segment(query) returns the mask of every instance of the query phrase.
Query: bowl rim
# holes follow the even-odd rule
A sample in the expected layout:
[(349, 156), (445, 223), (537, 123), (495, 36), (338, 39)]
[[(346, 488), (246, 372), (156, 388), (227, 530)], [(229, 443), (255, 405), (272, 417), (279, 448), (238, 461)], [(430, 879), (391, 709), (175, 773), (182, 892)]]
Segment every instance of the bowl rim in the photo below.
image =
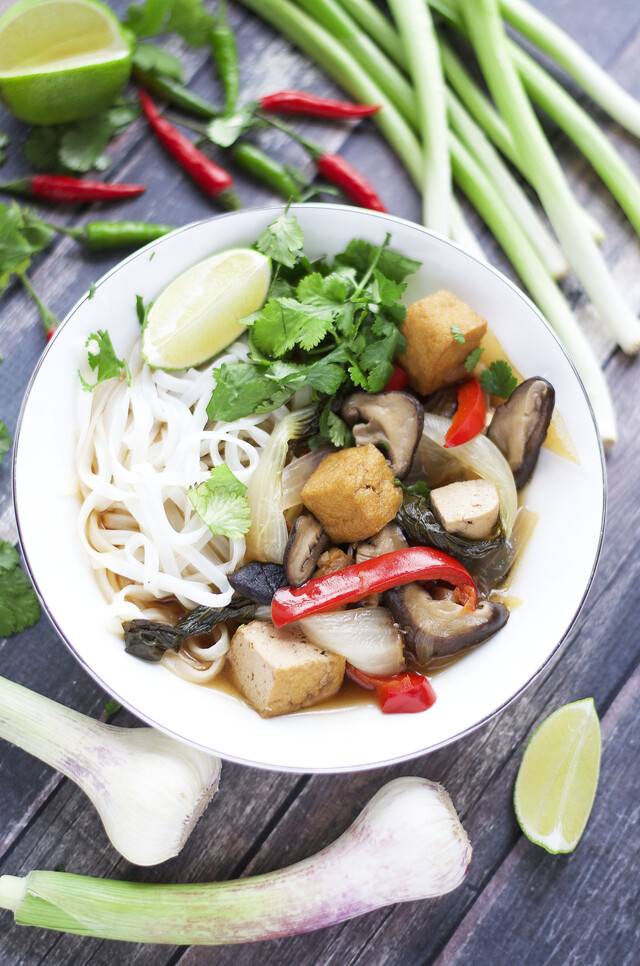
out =
[(41, 605), (53, 627), (76, 660), (100, 687), (115, 698), (139, 720), (178, 741), (237, 764), (269, 771), (298, 774), (337, 774), (377, 769), (412, 760), (452, 744), (474, 732), (499, 714), (526, 691), (557, 653), (571, 631), (584, 605), (594, 579), (601, 553), (607, 512), (608, 492), (605, 452), (592, 405), (579, 373), (560, 339), (540, 310), (518, 285), (487, 261), (482, 260), (459, 244), (411, 220), (387, 213), (336, 203), (305, 202), (294, 204), (272, 204), (225, 212), (181, 226), (129, 254), (118, 262), (94, 283), (94, 292), (124, 266), (141, 254), (198, 226), (231, 218), (247, 212), (258, 213), (309, 210), (353, 211), (375, 219), (398, 224), (416, 230), (463, 254), (494, 275), (531, 309), (553, 338), (570, 367), (582, 393), (595, 431), (599, 455), (599, 468), (602, 481), (602, 510), (596, 549), (584, 591), (559, 639), (536, 670), (511, 696), (471, 725), (422, 749), (375, 761), (351, 765), (324, 766), (307, 769), (293, 765), (272, 764), (218, 751), (185, 737), (143, 712), (104, 681), (67, 637), (50, 610), (35, 578), (27, 549), (23, 543), (23, 532), (16, 494), (16, 467), (24, 415), (33, 386), (51, 346), (55, 341), (58, 331), (68, 324), (80, 308), (90, 298), (90, 291), (80, 296), (65, 317), (39, 358), (25, 390), (16, 425), (12, 471), (12, 498), (22, 554)]

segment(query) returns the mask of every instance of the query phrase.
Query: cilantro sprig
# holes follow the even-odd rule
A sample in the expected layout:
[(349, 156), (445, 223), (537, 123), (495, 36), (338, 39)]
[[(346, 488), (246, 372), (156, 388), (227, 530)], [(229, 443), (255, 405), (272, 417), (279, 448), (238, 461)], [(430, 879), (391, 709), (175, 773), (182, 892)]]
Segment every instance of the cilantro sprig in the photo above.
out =
[(517, 386), (517, 379), (514, 375), (510, 365), (504, 360), (497, 360), (491, 363), (490, 367), (481, 374), (480, 378), (480, 382), (482, 386), (489, 394), (508, 399)]
[(126, 360), (117, 358), (108, 330), (99, 330), (90, 335), (85, 344), (88, 350), (88, 364), (97, 377), (95, 383), (91, 384), (85, 379), (79, 370), (78, 373), (83, 389), (87, 391), (93, 391), (100, 383), (115, 377), (126, 377), (128, 385), (131, 381), (131, 374)]
[(249, 507), (245, 496), (247, 487), (238, 480), (225, 463), (213, 468), (208, 479), (197, 486), (188, 488), (187, 494), (195, 510), (213, 534), (225, 536), (231, 539), (238, 539), (248, 532), (251, 524)]
[(316, 445), (327, 439), (339, 446), (352, 437), (350, 431), (332, 408), (330, 397), (340, 396), (358, 387), (374, 393), (382, 390), (393, 373), (393, 359), (407, 345), (399, 327), (405, 317), (405, 308), (399, 301), (406, 287), (404, 279), (419, 267), (419, 263), (389, 248), (389, 235), (380, 246), (356, 239), (331, 261), (319, 260), (312, 264), (303, 253), (304, 235), (294, 216), (286, 212), (262, 232), (255, 247), (272, 260), (275, 272), (264, 308), (244, 319), (248, 327), (250, 354), (248, 362), (225, 364), (215, 371), (216, 385), (207, 409), (209, 418), (230, 421), (250, 414), (270, 412), (289, 400), (295, 392), (308, 385), (321, 406), (318, 435), (313, 440)]
[(91, 170), (104, 171), (111, 162), (105, 151), (111, 139), (124, 131), (139, 114), (139, 107), (134, 102), (117, 101), (108, 109), (87, 119), (54, 126), (33, 127), (25, 144), (25, 155), (30, 164), (37, 170), (49, 173), (69, 172), (75, 175), (86, 173)]
[(4, 638), (20, 632), (37, 622), (40, 616), (40, 607), (30, 579), (19, 567), (19, 557), (14, 547), (8, 542), (0, 539), (0, 637)]

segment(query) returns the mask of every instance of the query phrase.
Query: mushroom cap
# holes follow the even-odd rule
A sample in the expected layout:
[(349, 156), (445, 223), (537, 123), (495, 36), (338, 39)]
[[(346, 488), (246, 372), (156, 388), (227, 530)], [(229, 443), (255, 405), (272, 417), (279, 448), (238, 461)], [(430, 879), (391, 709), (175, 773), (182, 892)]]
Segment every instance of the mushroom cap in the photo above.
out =
[(544, 378), (536, 376), (526, 380), (517, 387), (508, 399), (496, 409), (487, 432), (489, 438), (505, 456), (513, 473), (517, 489), (522, 488), (530, 478), (538, 458), (540, 449), (546, 437), (555, 402), (555, 392), (553, 386)]
[(319, 558), (329, 543), (329, 537), (320, 523), (313, 514), (307, 512), (300, 515), (295, 522), (292, 529), (284, 552), (283, 563), (284, 572), (289, 585), (297, 588), (310, 579), (315, 570)]
[(417, 399), (408, 393), (397, 391), (374, 394), (358, 391), (349, 396), (343, 403), (340, 413), (343, 419), (351, 426), (356, 443), (360, 446), (372, 443), (384, 443), (386, 447), (386, 454), (395, 477), (402, 479), (408, 474), (422, 433), (424, 414), (423, 408)]

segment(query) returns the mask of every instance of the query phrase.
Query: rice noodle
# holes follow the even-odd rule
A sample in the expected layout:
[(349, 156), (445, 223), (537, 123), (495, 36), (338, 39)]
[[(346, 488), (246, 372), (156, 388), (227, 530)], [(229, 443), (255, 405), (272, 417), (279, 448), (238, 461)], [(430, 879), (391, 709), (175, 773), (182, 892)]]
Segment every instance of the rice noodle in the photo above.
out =
[[(198, 605), (217, 607), (226, 605), (234, 594), (226, 576), (238, 567), (245, 555), (245, 540), (214, 536), (196, 513), (185, 491), (207, 479), (212, 466), (226, 463), (241, 482), (248, 484), (273, 426), (287, 410), (207, 425), (206, 407), (213, 389), (212, 364), (204, 368), (172, 372), (153, 370), (143, 363), (138, 342), (130, 355), (131, 385), (116, 379), (100, 384), (92, 393), (81, 392), (77, 468), (82, 503), (78, 523), (80, 538), (92, 562), (99, 586), (108, 602), (108, 626), (120, 632), (122, 620), (142, 617), (167, 619), (160, 600), (171, 597), (187, 611)], [(190, 680), (204, 681), (219, 671), (229, 644), (225, 629), (209, 647), (188, 646), (184, 655), (170, 655), (163, 663)], [(248, 351), (245, 344), (235, 343), (214, 364), (244, 362)]]

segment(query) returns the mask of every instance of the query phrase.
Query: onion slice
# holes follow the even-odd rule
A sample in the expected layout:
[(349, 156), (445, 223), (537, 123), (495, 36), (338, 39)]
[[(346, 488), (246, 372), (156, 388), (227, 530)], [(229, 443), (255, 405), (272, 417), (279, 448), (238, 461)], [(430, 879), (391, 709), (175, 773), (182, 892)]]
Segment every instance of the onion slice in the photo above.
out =
[(326, 456), (335, 451), (335, 446), (325, 446), (310, 452), (294, 460), (285, 467), (282, 476), (283, 506), (285, 510), (301, 504), (301, 492), (304, 485)]
[(402, 636), (389, 611), (382, 607), (363, 607), (349, 610), (318, 614), (300, 619), (297, 623), (309, 641), (324, 649), (343, 656), (351, 665), (366, 673), (386, 676), (399, 673), (404, 665)]

